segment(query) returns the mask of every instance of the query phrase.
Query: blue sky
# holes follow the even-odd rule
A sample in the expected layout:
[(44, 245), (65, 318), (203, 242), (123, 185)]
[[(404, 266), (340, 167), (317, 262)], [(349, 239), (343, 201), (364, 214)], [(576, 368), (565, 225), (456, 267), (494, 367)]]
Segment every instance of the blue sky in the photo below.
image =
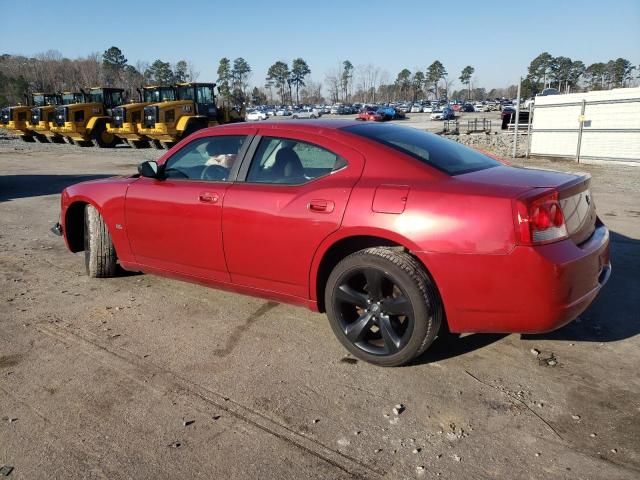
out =
[(319, 82), (345, 58), (357, 65), (372, 63), (387, 71), (392, 81), (402, 68), (425, 70), (433, 60), (439, 59), (456, 81), (464, 65), (475, 67), (474, 84), (485, 88), (500, 87), (515, 83), (532, 59), (543, 51), (582, 60), (585, 64), (623, 57), (637, 65), (640, 61), (640, 0), (597, 0), (475, 1), (327, 0), (310, 2), (302, 0), (237, 1), (137, 1), (83, 2), (67, 0), (23, 0), (19, 2), (0, 0), (3, 17), (0, 40), (0, 53), (32, 55), (50, 49), (58, 50), (66, 57), (73, 58), (93, 52), (101, 52), (113, 45), (118, 46), (133, 65), (139, 60), (153, 61), (158, 58), (173, 63), (181, 59), (192, 60), (200, 74), (199, 81), (215, 80), (218, 61), (222, 57), (244, 57), (252, 67), (252, 83), (262, 86), (268, 67), (277, 60), (290, 61), (297, 57), (305, 58), (312, 71), (311, 78)]

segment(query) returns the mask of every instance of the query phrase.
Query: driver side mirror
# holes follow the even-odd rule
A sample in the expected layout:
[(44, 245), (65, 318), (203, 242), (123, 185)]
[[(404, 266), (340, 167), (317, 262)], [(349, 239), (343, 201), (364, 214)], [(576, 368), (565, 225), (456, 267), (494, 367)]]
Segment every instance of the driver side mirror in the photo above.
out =
[(139, 174), (143, 177), (149, 178), (160, 179), (159, 172), (159, 168), (157, 162), (153, 161), (146, 161), (138, 164), (138, 170)]

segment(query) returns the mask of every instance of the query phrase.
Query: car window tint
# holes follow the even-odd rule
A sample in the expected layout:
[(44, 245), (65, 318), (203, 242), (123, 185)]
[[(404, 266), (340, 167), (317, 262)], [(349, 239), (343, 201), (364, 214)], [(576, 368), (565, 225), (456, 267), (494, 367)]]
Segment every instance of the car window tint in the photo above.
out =
[(326, 149), (310, 143), (288, 139), (269, 137), (265, 137), (261, 140), (250, 167), (247, 178), (248, 182), (284, 184), (301, 184), (331, 173), (347, 165), (346, 161), (341, 157)]
[[(361, 125), (345, 127), (344, 130), (367, 138), (409, 155), (450, 175), (456, 175), (489, 168), (501, 165), (501, 163), (477, 151), (450, 140), (444, 139), (434, 134), (421, 131), (417, 129), (386, 124), (388, 125)], [(434, 108), (434, 112), (441, 111)]]
[(201, 138), (193, 141), (181, 149), (166, 162), (164, 172), (166, 178), (188, 180), (217, 181), (226, 181), (237, 159), (238, 154), (247, 136), (216, 136)]

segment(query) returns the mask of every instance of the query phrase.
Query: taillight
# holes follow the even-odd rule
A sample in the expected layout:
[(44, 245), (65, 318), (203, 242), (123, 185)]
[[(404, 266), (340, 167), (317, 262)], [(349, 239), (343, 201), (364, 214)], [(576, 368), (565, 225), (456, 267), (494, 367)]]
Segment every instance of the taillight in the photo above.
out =
[(558, 199), (558, 192), (546, 189), (537, 189), (515, 201), (514, 209), (516, 233), (518, 238), (518, 243), (526, 245), (536, 245), (554, 242), (569, 237), (562, 209)]

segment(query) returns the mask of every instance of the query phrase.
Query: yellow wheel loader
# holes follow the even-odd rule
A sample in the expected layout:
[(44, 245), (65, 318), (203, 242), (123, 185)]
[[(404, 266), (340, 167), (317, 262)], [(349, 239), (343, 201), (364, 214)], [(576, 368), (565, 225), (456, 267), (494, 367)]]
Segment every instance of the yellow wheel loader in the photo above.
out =
[(142, 122), (143, 111), (145, 107), (151, 104), (159, 103), (176, 100), (175, 88), (171, 86), (146, 86), (141, 89), (137, 89), (140, 101), (115, 107), (112, 112), (112, 119), (107, 125), (107, 131), (134, 148), (148, 147), (148, 139), (139, 133)]
[(177, 100), (158, 103), (144, 107), (144, 113), (139, 133), (149, 139), (156, 148), (167, 148), (183, 138), (200, 129), (221, 124), (244, 121), (244, 108), (236, 110), (225, 106), (220, 107), (216, 106), (215, 83), (193, 83), (180, 83), (175, 86), (177, 96)]
[(54, 133), (60, 135), (69, 143), (74, 143), (80, 146), (88, 146), (93, 145), (103, 148), (115, 147), (120, 141), (115, 135), (107, 130), (107, 125), (111, 120), (112, 110), (124, 103), (124, 89), (119, 88), (93, 87), (88, 92), (82, 91), (86, 98), (84, 102), (60, 106), (55, 109), (54, 123), (49, 129)]
[(59, 95), (52, 93), (35, 93), (30, 95), (25, 94), (25, 104), (20, 104), (16, 106), (7, 107), (0, 109), (0, 127), (4, 128), (17, 135), (25, 142), (34, 142), (36, 138), (42, 139), (36, 131), (35, 133), (30, 123), (32, 106), (41, 107), (49, 105), (56, 105), (60, 103), (60, 99)]
[(56, 97), (50, 101), (39, 102), (35, 99), (40, 95), (47, 95), (45, 94), (34, 94), (34, 105), (38, 105), (31, 109), (31, 115), (29, 123), (29, 127), (34, 133), (34, 137), (41, 142), (64, 143), (64, 138), (59, 134), (52, 131), (51, 128), (54, 124), (55, 114), (56, 107), (60, 105), (68, 105), (77, 103), (81, 103), (85, 101), (85, 94), (78, 92), (63, 92), (52, 96)]

